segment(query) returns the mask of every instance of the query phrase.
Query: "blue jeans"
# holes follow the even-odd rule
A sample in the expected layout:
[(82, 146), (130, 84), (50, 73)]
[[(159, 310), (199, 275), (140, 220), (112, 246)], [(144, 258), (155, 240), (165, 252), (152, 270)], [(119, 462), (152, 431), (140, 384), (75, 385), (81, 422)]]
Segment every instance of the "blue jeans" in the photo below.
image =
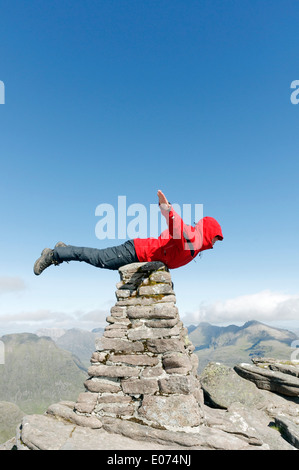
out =
[(99, 268), (103, 268), (112, 270), (116, 270), (122, 266), (139, 261), (136, 254), (133, 240), (128, 240), (123, 244), (118, 246), (105, 248), (106, 249), (99, 249), (73, 246), (69, 245), (65, 247), (58, 247), (54, 249), (54, 260), (61, 264), (64, 261), (76, 261), (85, 262)]

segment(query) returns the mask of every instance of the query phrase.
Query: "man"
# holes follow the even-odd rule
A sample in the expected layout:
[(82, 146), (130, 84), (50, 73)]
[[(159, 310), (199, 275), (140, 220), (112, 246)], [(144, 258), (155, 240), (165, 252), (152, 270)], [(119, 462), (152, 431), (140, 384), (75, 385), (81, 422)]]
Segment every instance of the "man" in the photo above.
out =
[(123, 244), (118, 246), (99, 249), (72, 246), (59, 242), (55, 245), (54, 249), (46, 248), (42, 251), (41, 256), (34, 264), (34, 274), (39, 275), (47, 268), (52, 265), (58, 265), (63, 262), (74, 261), (82, 261), (90, 264), (96, 267), (113, 270), (117, 270), (121, 266), (135, 262), (142, 262), (161, 261), (170, 269), (175, 269), (188, 263), (194, 259), (198, 253), (208, 249), (212, 249), (214, 244), (218, 240), (223, 240), (222, 229), (218, 222), (213, 218), (209, 217), (205, 217), (198, 222), (195, 227), (184, 224), (183, 220), (174, 210), (160, 189), (157, 194), (159, 199), (159, 204), (161, 211), (167, 222), (168, 228), (157, 238), (152, 237), (143, 239), (139, 238), (127, 241)]

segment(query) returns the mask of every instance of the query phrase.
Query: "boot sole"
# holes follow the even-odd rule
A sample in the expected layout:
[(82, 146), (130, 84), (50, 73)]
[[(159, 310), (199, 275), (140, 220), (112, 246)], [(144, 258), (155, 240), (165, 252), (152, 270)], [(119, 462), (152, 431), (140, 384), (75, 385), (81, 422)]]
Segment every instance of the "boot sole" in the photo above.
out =
[(42, 272), (38, 272), (37, 267), (39, 262), (42, 257), (42, 256), (50, 249), (46, 248), (42, 250), (41, 255), (36, 261), (34, 265), (34, 269), (33, 270), (35, 275), (40, 275), (41, 273)]

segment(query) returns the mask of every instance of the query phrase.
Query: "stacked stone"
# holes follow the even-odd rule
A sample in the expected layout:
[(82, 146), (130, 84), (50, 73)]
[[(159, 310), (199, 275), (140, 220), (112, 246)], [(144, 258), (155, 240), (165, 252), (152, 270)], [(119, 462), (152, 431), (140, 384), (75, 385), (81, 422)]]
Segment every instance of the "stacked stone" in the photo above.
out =
[(123, 420), (130, 420), (162, 429), (191, 431), (201, 424), (203, 417), (201, 405), (202, 397), (197, 374), (198, 360), (193, 347), (188, 338), (187, 331), (180, 319), (170, 273), (164, 264), (160, 262), (134, 263), (119, 269), (121, 280), (116, 286), (116, 304), (111, 309), (107, 320), (108, 324), (102, 337), (96, 340), (96, 349), (91, 358), (91, 366), (88, 371), (90, 378), (85, 382), (86, 392), (79, 395), (75, 408), (76, 413), (91, 417), (96, 417), (104, 423), (106, 418), (115, 418)]

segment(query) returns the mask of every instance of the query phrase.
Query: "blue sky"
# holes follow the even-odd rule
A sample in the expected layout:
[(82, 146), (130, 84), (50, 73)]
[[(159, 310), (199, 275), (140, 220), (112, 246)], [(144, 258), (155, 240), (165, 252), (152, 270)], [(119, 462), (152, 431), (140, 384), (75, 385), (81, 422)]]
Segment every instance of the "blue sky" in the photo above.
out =
[(299, 61), (297, 51), (299, 5), (297, 1), (167, 0), (3, 1), (0, 5), (0, 79), (5, 85), (5, 104), (0, 106), (1, 203), (0, 334), (50, 327), (94, 327), (103, 325), (110, 308), (115, 302), (115, 287), (119, 273), (100, 270), (80, 263), (52, 267), (37, 278), (32, 271), (33, 263), (45, 246), (53, 247), (59, 239), (69, 244), (102, 248), (125, 240), (98, 240), (95, 234), (97, 205), (106, 203), (117, 206), (118, 195), (126, 195), (127, 204), (140, 203), (147, 207), (157, 202), (156, 191), (161, 188), (172, 203), (203, 204), (204, 214), (215, 217), (222, 224), (224, 241), (189, 265), (172, 272), (180, 314), (186, 322), (236, 323), (254, 319), (267, 322), (284, 322), (297, 327), (299, 323), (298, 186), (299, 105), (291, 104), (291, 81), (299, 79)]

